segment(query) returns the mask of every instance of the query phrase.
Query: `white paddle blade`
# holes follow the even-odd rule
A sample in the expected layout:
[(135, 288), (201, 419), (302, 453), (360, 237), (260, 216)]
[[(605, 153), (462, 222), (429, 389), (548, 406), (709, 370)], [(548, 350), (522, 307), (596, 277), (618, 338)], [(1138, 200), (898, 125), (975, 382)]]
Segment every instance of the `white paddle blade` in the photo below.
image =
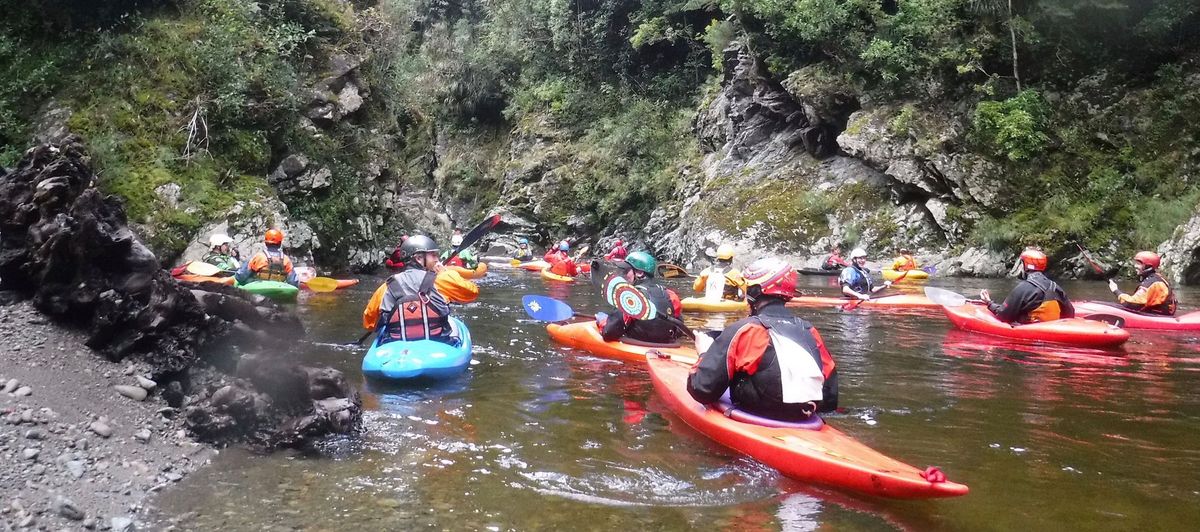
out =
[(944, 306), (960, 306), (966, 304), (967, 298), (962, 295), (952, 291), (934, 287), (925, 287), (924, 291), (927, 297), (935, 303)]

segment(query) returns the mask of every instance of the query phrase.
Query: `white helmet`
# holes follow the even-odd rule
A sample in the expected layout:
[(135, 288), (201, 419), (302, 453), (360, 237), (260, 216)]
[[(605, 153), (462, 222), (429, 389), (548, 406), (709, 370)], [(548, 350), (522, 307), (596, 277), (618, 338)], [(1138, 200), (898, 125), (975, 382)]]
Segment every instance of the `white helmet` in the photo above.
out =
[(210, 248), (215, 248), (225, 244), (229, 244), (233, 243), (233, 239), (228, 236), (224, 234), (214, 234), (210, 236), (209, 242)]
[(849, 256), (851, 260), (860, 257), (867, 257), (867, 254), (865, 250), (861, 248), (854, 248)]
[(451, 246), (458, 246), (462, 244), (463, 240), (463, 236), (460, 234), (454, 234), (451, 239)]

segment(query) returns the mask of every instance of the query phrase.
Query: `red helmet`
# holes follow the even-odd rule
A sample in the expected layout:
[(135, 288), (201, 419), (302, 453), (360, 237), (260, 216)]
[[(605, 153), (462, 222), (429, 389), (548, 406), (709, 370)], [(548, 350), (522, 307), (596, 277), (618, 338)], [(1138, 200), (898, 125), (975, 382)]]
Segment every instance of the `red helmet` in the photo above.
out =
[(284, 238), (284, 234), (280, 231), (276, 229), (269, 229), (265, 235), (264, 242), (269, 245), (273, 245), (277, 246), (281, 244)]
[(619, 239), (615, 240), (613, 245), (616, 246), (621, 246), (623, 245), (623, 241)]
[(1157, 253), (1149, 251), (1140, 251), (1134, 256), (1134, 260), (1141, 263), (1146, 266), (1157, 269), (1161, 263), (1161, 257)]
[(1044, 252), (1034, 249), (1026, 249), (1020, 256), (1020, 260), (1025, 271), (1045, 271), (1048, 265), (1048, 259)]
[(794, 296), (798, 278), (795, 270), (785, 261), (775, 258), (764, 258), (754, 262), (747, 267), (743, 273), (747, 286), (760, 286), (763, 294), (780, 296), (786, 299), (790, 299)]

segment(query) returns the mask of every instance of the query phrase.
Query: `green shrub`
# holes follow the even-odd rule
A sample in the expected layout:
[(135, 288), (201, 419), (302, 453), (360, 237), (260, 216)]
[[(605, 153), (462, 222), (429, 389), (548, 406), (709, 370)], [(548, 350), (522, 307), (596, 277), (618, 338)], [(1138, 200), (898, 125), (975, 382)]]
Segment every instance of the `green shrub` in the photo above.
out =
[(982, 101), (977, 105), (972, 122), (974, 138), (984, 151), (1012, 161), (1021, 161), (1029, 159), (1041, 153), (1050, 139), (1045, 132), (1047, 117), (1045, 103), (1035, 90), (1026, 90), (1011, 98), (1001, 101)]

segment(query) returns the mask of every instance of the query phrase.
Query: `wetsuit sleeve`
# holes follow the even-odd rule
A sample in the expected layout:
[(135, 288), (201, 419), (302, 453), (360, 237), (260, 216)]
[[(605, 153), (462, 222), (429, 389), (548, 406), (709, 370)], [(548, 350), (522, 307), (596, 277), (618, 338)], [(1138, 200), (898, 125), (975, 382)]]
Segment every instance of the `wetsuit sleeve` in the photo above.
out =
[(255, 262), (259, 255), (255, 255), (248, 261), (241, 266), (235, 275), (238, 284), (245, 284), (251, 277), (255, 273), (252, 269)]
[(736, 339), (747, 325), (741, 327), (735, 327), (726, 328), (722, 333), (699, 358), (688, 376), (687, 389), (692, 398), (703, 404), (716, 403), (728, 388), (731, 375), (730, 360)]
[(1031, 309), (1030, 306), (1032, 299), (1036, 294), (1036, 290), (1026, 282), (1021, 282), (1011, 291), (1002, 303), (998, 304), (994, 303), (990, 303), (988, 307), (999, 320), (1006, 323), (1012, 323), (1020, 321)]
[(364, 310), (362, 316), (362, 324), (364, 329), (371, 330), (375, 328), (378, 323), (381, 303), (386, 292), (386, 283), (383, 284), (375, 291)]
[(699, 273), (693, 283), (693, 291), (698, 292), (704, 292), (707, 283), (707, 279), (710, 271), (706, 269)]
[(286, 275), (286, 283), (299, 287), (298, 277), (290, 257), (285, 257), (284, 262), (284, 267)]
[(479, 294), (479, 288), (475, 283), (464, 278), (456, 271), (447, 268), (440, 271), (437, 275), (435, 282), (435, 288), (447, 301), (455, 303), (468, 303), (476, 300)]
[(619, 339), (624, 335), (626, 322), (622, 314), (618, 312), (610, 314), (601, 330), (601, 336), (606, 341), (615, 341)]
[(1121, 294), (1117, 297), (1119, 302), (1130, 306), (1141, 307), (1153, 307), (1161, 305), (1167, 301), (1169, 290), (1165, 284), (1161, 282), (1155, 282), (1148, 287), (1139, 287), (1137, 291), (1132, 295), (1126, 294)]
[(1063, 290), (1059, 286), (1057, 296), (1060, 307), (1060, 319), (1073, 318), (1075, 317), (1075, 310), (1073, 305)]

